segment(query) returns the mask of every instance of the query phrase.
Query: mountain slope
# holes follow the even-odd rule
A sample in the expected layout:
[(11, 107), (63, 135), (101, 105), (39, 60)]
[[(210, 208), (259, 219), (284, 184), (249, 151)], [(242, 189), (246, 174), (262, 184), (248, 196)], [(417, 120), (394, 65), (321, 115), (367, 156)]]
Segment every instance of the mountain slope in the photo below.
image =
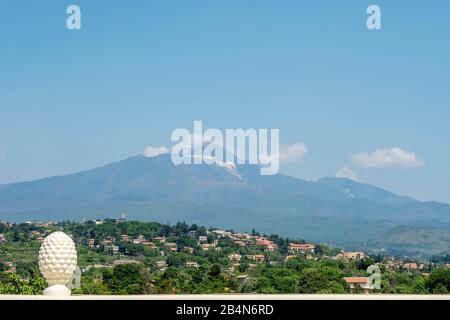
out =
[(136, 156), (98, 168), (73, 174), (0, 186), (0, 219), (8, 220), (53, 219), (75, 219), (105, 217), (113, 217), (125, 211), (130, 219), (155, 220), (172, 223), (178, 220), (245, 230), (256, 228), (265, 232), (276, 232), (283, 235), (333, 243), (351, 243), (371, 239), (400, 224), (416, 221), (450, 222), (450, 205), (441, 203), (422, 202), (406, 197), (401, 197), (379, 188), (341, 178), (324, 178), (315, 182), (298, 179), (282, 175), (260, 176), (258, 166), (249, 165), (229, 166), (221, 164), (209, 165), (173, 165), (168, 153), (151, 158)]
[(377, 250), (388, 250), (389, 252), (404, 255), (408, 255), (428, 257), (428, 256), (450, 250), (450, 232), (441, 229), (435, 228), (414, 227), (408, 226), (398, 226), (386, 232), (381, 236), (374, 240), (368, 242), (367, 246), (372, 249)]

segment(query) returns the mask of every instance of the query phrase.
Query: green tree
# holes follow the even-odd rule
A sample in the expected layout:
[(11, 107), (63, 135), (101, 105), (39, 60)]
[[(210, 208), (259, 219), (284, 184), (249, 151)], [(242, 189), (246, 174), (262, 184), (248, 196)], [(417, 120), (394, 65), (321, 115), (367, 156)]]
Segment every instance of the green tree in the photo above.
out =
[(286, 276), (279, 278), (279, 279), (276, 286), (279, 292), (282, 293), (297, 293), (299, 289), (298, 286), (299, 277), (297, 276)]
[(221, 268), (220, 264), (216, 264), (218, 263), (212, 265), (208, 273), (208, 277), (211, 279), (216, 279), (220, 277), (221, 272)]
[(346, 288), (345, 284), (343, 280), (343, 275), (342, 271), (333, 267), (328, 266), (320, 268), (310, 268), (304, 269), (299, 278), (299, 293), (342, 293), (346, 291), (345, 288)]
[(10, 273), (8, 276), (8, 279), (6, 283), (0, 283), (0, 294), (13, 294), (38, 295), (42, 294), (42, 292), (47, 286), (46, 282), (39, 273), (33, 272), (29, 278), (30, 279), (23, 279), (18, 275), (14, 273)]
[(370, 266), (375, 264), (375, 260), (371, 258), (367, 257), (364, 258), (359, 260), (358, 260), (356, 264), (356, 268), (359, 270), (365, 271)]
[(433, 293), (445, 293), (450, 292), (450, 269), (444, 268), (436, 268), (430, 275), (427, 279), (426, 282), (426, 286), (429, 291)]
[(142, 285), (141, 284), (141, 266), (137, 264), (127, 264), (114, 267), (112, 271), (107, 269), (103, 274), (103, 282), (113, 293), (120, 294), (136, 294), (140, 293), (138, 286)]

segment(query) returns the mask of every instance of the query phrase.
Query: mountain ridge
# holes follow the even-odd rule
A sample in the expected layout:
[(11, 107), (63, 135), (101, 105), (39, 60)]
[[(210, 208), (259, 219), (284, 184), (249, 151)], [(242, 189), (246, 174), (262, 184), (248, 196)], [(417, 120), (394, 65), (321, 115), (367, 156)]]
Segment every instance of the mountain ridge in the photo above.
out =
[(172, 165), (169, 153), (150, 158), (139, 155), (85, 171), (24, 182), (0, 185), (0, 219), (20, 220), (65, 219), (78, 219), (116, 216), (125, 211), (130, 218), (141, 220), (153, 219), (165, 222), (183, 220), (198, 223), (250, 230), (254, 227), (268, 233), (275, 232), (288, 236), (296, 236), (311, 240), (335, 243), (352, 243), (371, 239), (395, 226), (416, 221), (434, 221), (450, 224), (450, 204), (430, 201), (422, 202), (409, 197), (400, 196), (378, 187), (343, 178), (324, 177), (316, 181), (308, 181), (280, 174), (269, 176), (261, 176), (257, 165), (237, 165), (233, 167), (219, 165)]

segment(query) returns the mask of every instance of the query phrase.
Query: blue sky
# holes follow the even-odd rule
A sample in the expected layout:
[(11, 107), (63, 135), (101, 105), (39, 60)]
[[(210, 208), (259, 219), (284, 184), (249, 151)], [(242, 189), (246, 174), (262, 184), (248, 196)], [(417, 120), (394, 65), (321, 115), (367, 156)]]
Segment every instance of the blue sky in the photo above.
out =
[[(422, 200), (450, 201), (450, 60), (450, 3), (446, 1), (255, 1), (15, 1), (0, 2), (0, 184), (74, 172), (95, 167), (141, 153), (148, 146), (170, 146), (170, 133), (177, 128), (192, 128), (194, 120), (202, 120), (206, 128), (280, 128), (280, 142), (287, 145), (303, 141), (308, 150), (301, 160), (281, 165), (282, 172), (308, 180), (333, 175), (342, 168), (351, 168), (360, 181), (380, 186), (399, 194), (412, 196)], [(390, 156), (391, 148), (398, 148), (422, 163), (388, 165), (371, 153), (380, 150), (378, 156)], [(82, 14), (82, 29), (69, 31), (65, 25), (67, 7), (70, 3), (80, 5)], [(380, 5), (382, 14), (382, 30), (369, 31), (366, 27), (366, 8), (371, 4)], [(352, 155), (367, 153), (368, 161), (352, 161)]]

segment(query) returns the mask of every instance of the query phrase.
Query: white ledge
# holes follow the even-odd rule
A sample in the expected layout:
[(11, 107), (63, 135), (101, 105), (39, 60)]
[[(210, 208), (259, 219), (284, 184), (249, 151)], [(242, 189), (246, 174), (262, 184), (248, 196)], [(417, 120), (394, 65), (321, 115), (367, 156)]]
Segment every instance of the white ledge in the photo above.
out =
[(432, 295), (378, 294), (344, 294), (340, 295), (324, 294), (200, 294), (196, 295), (182, 294), (156, 294), (154, 295), (80, 295), (64, 296), (24, 295), (0, 295), (0, 300), (263, 300), (352, 300), (450, 300), (450, 294), (446, 295)]

